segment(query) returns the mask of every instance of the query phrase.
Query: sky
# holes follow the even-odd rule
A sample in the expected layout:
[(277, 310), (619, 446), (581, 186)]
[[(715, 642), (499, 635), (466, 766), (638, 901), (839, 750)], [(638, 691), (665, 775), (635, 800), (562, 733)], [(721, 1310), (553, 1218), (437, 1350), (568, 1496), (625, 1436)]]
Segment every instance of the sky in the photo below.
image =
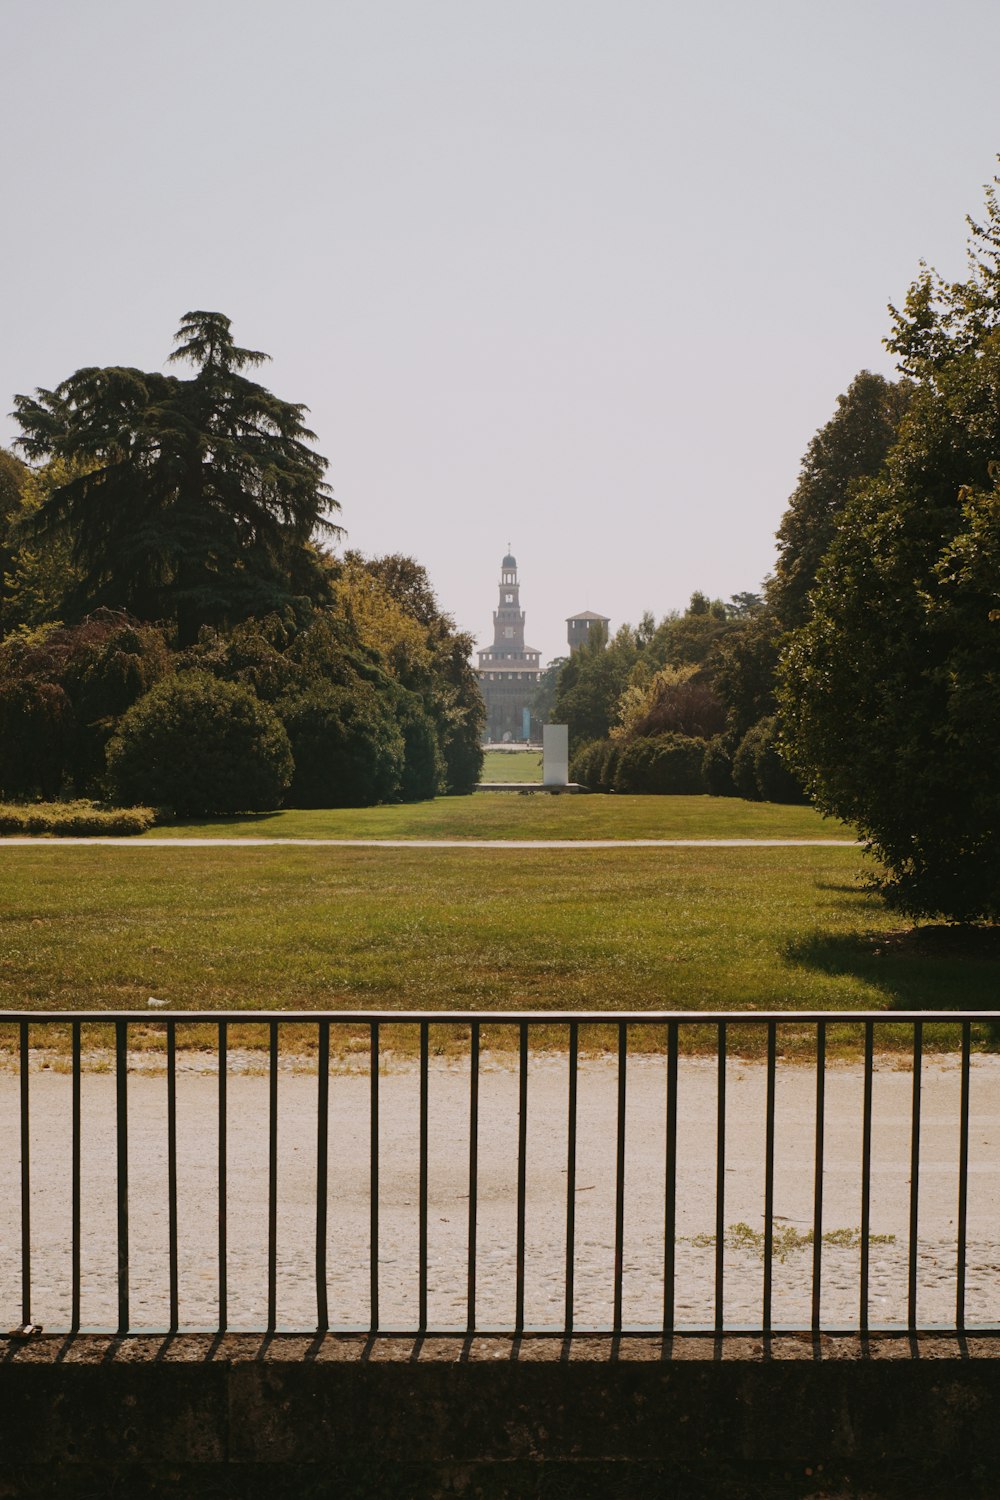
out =
[(510, 544), (518, 560), (528, 642), (547, 659), (565, 653), (565, 616), (591, 608), (618, 625), (683, 607), (695, 589), (720, 597), (758, 588), (774, 564), (774, 535), (808, 443), (858, 369), (893, 370), (880, 341), (922, 258), (952, 276), (963, 271), (967, 213), (977, 213), (1000, 150), (1000, 5), (988, 0), (479, 0), (0, 0), (0, 136), (5, 142), (0, 250), (0, 444), (14, 440), (13, 395), (54, 385), (85, 364), (162, 368), (181, 316), (194, 307), (227, 313), (238, 342), (273, 356), (260, 378), (282, 397), (307, 404), (350, 545), (367, 553), (406, 552), (425, 564), (442, 606), (483, 645), (491, 640), (501, 558)]

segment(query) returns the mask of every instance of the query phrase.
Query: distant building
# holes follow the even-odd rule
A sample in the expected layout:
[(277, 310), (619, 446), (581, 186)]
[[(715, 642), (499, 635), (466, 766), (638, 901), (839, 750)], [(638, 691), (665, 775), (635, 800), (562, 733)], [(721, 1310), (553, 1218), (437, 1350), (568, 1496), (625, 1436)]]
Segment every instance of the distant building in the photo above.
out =
[(516, 559), (509, 553), (502, 559), (498, 609), (493, 612), (494, 638), (490, 646), (478, 652), (478, 677), (487, 712), (487, 738), (492, 741), (528, 741), (531, 737), (531, 707), (540, 677), (540, 652), (525, 645), (524, 632), (525, 615), (520, 606)]
[(592, 611), (586, 611), (567, 618), (567, 638), (571, 654), (589, 639), (593, 630), (600, 625), (606, 629), (609, 623), (609, 618)]

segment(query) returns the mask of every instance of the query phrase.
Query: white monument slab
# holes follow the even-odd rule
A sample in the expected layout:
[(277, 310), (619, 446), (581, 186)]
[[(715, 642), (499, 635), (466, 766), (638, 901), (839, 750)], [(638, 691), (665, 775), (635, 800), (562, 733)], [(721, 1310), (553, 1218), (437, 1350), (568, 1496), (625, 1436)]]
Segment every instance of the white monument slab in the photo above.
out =
[(568, 746), (568, 726), (545, 724), (543, 728), (543, 785), (547, 787), (552, 786), (566, 786), (568, 782), (569, 753)]

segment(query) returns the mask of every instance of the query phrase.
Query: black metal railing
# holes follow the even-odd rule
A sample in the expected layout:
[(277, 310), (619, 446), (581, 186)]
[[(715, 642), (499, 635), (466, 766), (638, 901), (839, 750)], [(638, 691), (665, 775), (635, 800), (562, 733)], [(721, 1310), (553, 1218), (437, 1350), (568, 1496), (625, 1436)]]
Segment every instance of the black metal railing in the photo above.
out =
[[(164, 1331), (242, 1326), (405, 1333), (678, 1332), (872, 1331), (882, 1327), (995, 1332), (1000, 1326), (1000, 1287), (991, 1276), (997, 1245), (983, 1241), (973, 1317), (969, 1316), (970, 1129), (974, 1046), (994, 1035), (1000, 1013), (586, 1013), (0, 1012), (0, 1048), (10, 1046), (9, 1105), (1, 1115), (0, 1302), (16, 1286), (22, 1326), (43, 1323), (81, 1330), (88, 1279), (112, 1287), (115, 1312), (97, 1324), (125, 1333), (149, 1326), (133, 1317), (133, 1235), (164, 1207), (129, 1189), (148, 1149), (129, 1137), (137, 1063), (157, 1065), (141, 1087), (156, 1101), (155, 1139), (163, 1144), (166, 1214)], [(385, 1035), (412, 1040), (411, 1057), (395, 1063), (415, 1078), (414, 1104), (391, 1109), (393, 1131), (416, 1141), (414, 1260), (393, 1256), (393, 1298), (412, 1285), (414, 1314), (384, 1314), (385, 1271), (380, 1257), (391, 1145), (384, 1133)], [(905, 1205), (906, 1257), (896, 1321), (872, 1316), (872, 1248), (895, 1238), (873, 1233), (873, 1216), (884, 1207), (873, 1187), (873, 1151), (882, 1128), (875, 1111), (877, 1061), (885, 1058), (895, 1101), (902, 1076), (908, 1094), (906, 1139), (899, 1139), (898, 1101), (890, 1104), (883, 1133), (897, 1141), (881, 1173)], [(264, 1318), (233, 1321), (233, 1260), (232, 1209), (246, 1210), (253, 1176), (233, 1196), (234, 1126), (266, 1138)], [(484, 1033), (491, 1039), (490, 1072), (512, 1075), (508, 1101), (491, 1102), (492, 1118), (506, 1123), (517, 1098), (509, 1240), (496, 1237), (488, 1266), (481, 1260)], [(438, 1073), (462, 1100), (461, 1129), (434, 1149), (452, 1171), (459, 1153), (467, 1200), (461, 1267), (433, 1270), (430, 1233), (432, 1131)], [(527, 1320), (531, 1217), (532, 1059), (543, 1057), (560, 1098), (559, 1127), (537, 1125), (545, 1171), (565, 1176), (565, 1201), (538, 1200), (558, 1220), (560, 1245), (544, 1248), (533, 1283), (545, 1290), (546, 1318)], [(608, 1148), (607, 1221), (593, 1212), (581, 1245), (581, 1120), (597, 1061), (613, 1085), (613, 1156), (600, 1128), (587, 1124), (587, 1150)], [(793, 1324), (775, 1318), (775, 1297), (786, 1254), (776, 1240), (778, 1168), (786, 1173), (785, 1196), (807, 1191), (808, 1208), (793, 1243), (809, 1255), (807, 1298)], [(740, 1223), (744, 1250), (733, 1251), (729, 1200), (749, 1171), (732, 1156), (761, 1127), (761, 1234)], [(178, 1089), (178, 1030), (214, 1055), (214, 1101), (186, 1120)], [(994, 1070), (985, 1065), (977, 1103), (987, 1152), (975, 1170), (987, 1238), (1000, 1163), (988, 1134), (996, 1109)], [(348, 1077), (367, 1094), (366, 1138), (347, 1164), (344, 1129), (331, 1143), (331, 1110)], [(284, 1145), (309, 1157), (307, 1201), (290, 1229), (284, 1220), (279, 1132)], [(934, 1027), (934, 1063), (951, 1092), (929, 1148), (922, 1127), (926, 1031)], [(282, 1319), (285, 1237), (310, 1273), (310, 1306)], [(644, 1119), (639, 1143), (648, 1152), (655, 1127), (657, 1184), (630, 1155), (630, 1082), (641, 1065)], [(954, 1206), (932, 1245), (921, 1237), (921, 1171)], [(829, 1315), (826, 1276), (832, 1235), (857, 1250), (857, 1279), (850, 1297), (840, 1273)], [(778, 1077), (801, 1093), (807, 1078), (811, 1130), (782, 1135)], [(589, 1287), (607, 1251), (610, 1317), (579, 1315), (582, 1252)], [(213, 1280), (215, 1316), (182, 1317), (184, 1277)], [(839, 1203), (855, 1191), (860, 1230), (827, 1230), (829, 1190), (835, 1180)], [(354, 1282), (349, 1313), (331, 1317), (331, 1275), (362, 1269), (367, 1288)], [(686, 1147), (681, 1138), (696, 1086), (715, 1123)], [(89, 1140), (83, 1102), (108, 1066), (107, 1108)], [(830, 1134), (856, 1133), (856, 1178), (846, 1182), (843, 1154), (830, 1164)], [(640, 1276), (630, 1234), (645, 1246), (642, 1318), (626, 1316), (626, 1293)], [(827, 1090), (832, 1068), (860, 1094), (860, 1121)], [(480, 1317), (483, 1289), (495, 1308), (498, 1283), (512, 1292), (510, 1318)], [(282, 1093), (307, 1088), (309, 1110), (282, 1124)], [(266, 1081), (266, 1106), (233, 1069), (233, 1036), (240, 1037), (241, 1070)], [(923, 1312), (921, 1255), (933, 1254), (933, 1318)], [(330, 1266), (331, 1233), (347, 1215), (354, 1236)], [(680, 1213), (702, 1213), (712, 1228), (697, 1236), (678, 1232)], [(653, 1204), (635, 1231), (627, 1212), (639, 1186)], [(65, 1247), (58, 1228), (65, 1198), (69, 1294), (60, 1284)], [(444, 1063), (431, 1067), (431, 1037), (447, 1032)], [(193, 1190), (182, 1187), (181, 1139), (190, 1171), (201, 1173)], [(342, 1185), (340, 1173), (365, 1165), (362, 1187)], [(451, 1316), (433, 1316), (431, 1302), (446, 1290)], [(708, 1317), (691, 1314), (692, 1297), (704, 1291)], [(491, 1214), (507, 1210), (490, 1177)], [(35, 1224), (43, 1207), (49, 1226), (36, 1244)], [(243, 1039), (264, 1027), (266, 1050)], [(779, 1058), (779, 1038), (796, 1049), (794, 1059)], [(760, 1317), (745, 1308), (752, 1282)], [(212, 1066), (196, 1080), (212, 1086)], [(799, 1165), (784, 1163), (791, 1143)]]

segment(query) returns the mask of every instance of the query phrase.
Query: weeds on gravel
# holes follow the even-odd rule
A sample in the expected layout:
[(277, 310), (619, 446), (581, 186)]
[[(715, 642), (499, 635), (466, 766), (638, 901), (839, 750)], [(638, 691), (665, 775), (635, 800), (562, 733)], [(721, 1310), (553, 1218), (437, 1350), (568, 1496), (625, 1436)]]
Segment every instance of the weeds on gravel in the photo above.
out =
[[(811, 1247), (814, 1243), (814, 1231), (799, 1231), (793, 1225), (779, 1224), (773, 1227), (772, 1248), (773, 1258), (783, 1263), (795, 1252)], [(765, 1250), (765, 1233), (741, 1221), (728, 1226), (724, 1236), (725, 1249), (751, 1252), (763, 1259)], [(824, 1232), (821, 1238), (823, 1245), (839, 1249), (859, 1249), (862, 1242), (861, 1229), (842, 1228)], [(705, 1233), (682, 1240), (696, 1248), (713, 1248), (717, 1242), (715, 1234)], [(868, 1240), (870, 1246), (895, 1244), (896, 1235), (869, 1233)]]

